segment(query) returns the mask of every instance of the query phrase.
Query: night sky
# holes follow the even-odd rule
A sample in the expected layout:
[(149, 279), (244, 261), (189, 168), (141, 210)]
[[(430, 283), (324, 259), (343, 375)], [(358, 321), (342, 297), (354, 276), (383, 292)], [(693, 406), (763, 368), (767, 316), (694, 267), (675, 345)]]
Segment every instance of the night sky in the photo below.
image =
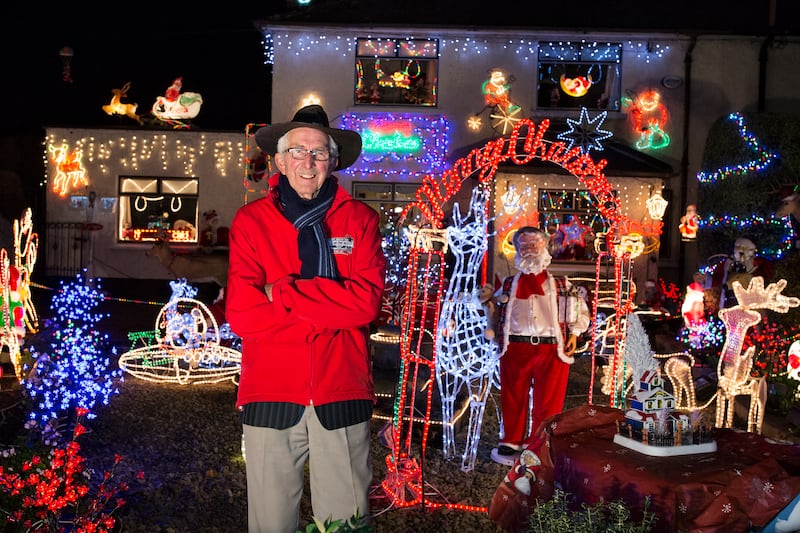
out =
[[(720, 0), (704, 1), (699, 12), (693, 0), (673, 0), (645, 10), (634, 0), (595, 1), (572, 0), (569, 10), (560, 5), (535, 2), (514, 5), (513, 9), (494, 9), (456, 0), (406, 0), (402, 2), (382, 2), (371, 0), (312, 0), (311, 7), (298, 8), (297, 0), (260, 0), (255, 2), (217, 3), (210, 8), (194, 3), (109, 2), (89, 8), (85, 4), (64, 2), (46, 7), (39, 3), (5, 2), (0, 9), (0, 94), (4, 111), (0, 115), (0, 134), (20, 132), (38, 133), (45, 126), (106, 127), (138, 127), (130, 118), (106, 115), (101, 106), (110, 102), (112, 90), (132, 82), (127, 101), (137, 103), (139, 115), (148, 114), (157, 96), (162, 95), (176, 77), (183, 76), (183, 92), (200, 92), (205, 103), (191, 127), (202, 130), (243, 130), (248, 122), (270, 122), (271, 74), (264, 60), (261, 36), (253, 22), (276, 15), (308, 23), (323, 21), (362, 24), (400, 24), (467, 25), (514, 25), (527, 28), (644, 28), (695, 31), (701, 28), (722, 32), (753, 32), (763, 35), (769, 20), (770, 2), (774, 2), (776, 33), (797, 33), (799, 20), (788, 12), (795, 0), (754, 0), (735, 7)], [(75, 51), (70, 65), (73, 82), (62, 81), (62, 61), (58, 51), (67, 45)]]
[[(5, 26), (14, 26), (0, 33), (0, 70), (3, 74), (0, 92), (5, 109), (0, 118), (0, 133), (35, 132), (49, 126), (100, 127), (139, 127), (128, 117), (109, 116), (101, 108), (112, 99), (112, 90), (131, 82), (127, 102), (138, 103), (137, 114), (147, 115), (157, 97), (163, 94), (177, 76), (183, 77), (183, 91), (201, 93), (204, 102), (200, 114), (191, 122), (194, 130), (243, 130), (247, 122), (269, 122), (270, 69), (264, 65), (260, 34), (252, 22), (275, 13), (285, 2), (258, 2), (258, 9), (237, 7), (233, 13), (202, 12), (198, 4), (163, 3), (160, 7), (144, 8), (138, 3), (124, 3), (113, 9), (120, 14), (112, 16), (104, 15), (100, 6), (96, 11), (79, 13), (62, 7), (52, 13), (42, 6), (38, 14), (0, 14)], [(72, 83), (63, 80), (63, 61), (58, 51), (68, 46), (75, 52), (70, 61)]]

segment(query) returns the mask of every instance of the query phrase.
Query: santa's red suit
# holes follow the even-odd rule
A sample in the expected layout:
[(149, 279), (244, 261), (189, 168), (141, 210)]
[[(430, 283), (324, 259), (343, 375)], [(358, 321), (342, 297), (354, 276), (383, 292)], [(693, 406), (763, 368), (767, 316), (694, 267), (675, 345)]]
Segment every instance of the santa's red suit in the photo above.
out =
[[(498, 304), (500, 309), (498, 328), (502, 333), (499, 338), (502, 427), (502, 435), (499, 445), (520, 450), (529, 430), (532, 434), (544, 419), (562, 411), (565, 398), (569, 367), (575, 360), (564, 353), (564, 329), (577, 336), (589, 328), (590, 318), (587, 303), (579, 296), (569, 295), (570, 283), (564, 278), (556, 278), (544, 270), (538, 274), (518, 274), (505, 278)], [(528, 414), (529, 392), (533, 382), (533, 411)]]

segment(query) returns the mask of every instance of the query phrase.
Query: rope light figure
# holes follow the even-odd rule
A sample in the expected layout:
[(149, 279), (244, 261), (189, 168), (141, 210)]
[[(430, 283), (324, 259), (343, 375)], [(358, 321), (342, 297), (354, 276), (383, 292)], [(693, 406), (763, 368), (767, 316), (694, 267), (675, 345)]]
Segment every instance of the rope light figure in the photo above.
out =
[(34, 334), (38, 329), (38, 315), (32, 300), (30, 288), (32, 274), (38, 257), (39, 235), (33, 231), (32, 209), (27, 207), (20, 219), (15, 220), (13, 224), (14, 245), (15, 251), (14, 264), (19, 276), (19, 285), (18, 290), (24, 313), (24, 320), (26, 329)]
[(751, 377), (755, 346), (751, 346), (742, 354), (743, 342), (748, 329), (762, 320), (757, 309), (767, 309), (785, 314), (789, 309), (800, 305), (800, 298), (790, 297), (781, 294), (787, 283), (785, 279), (769, 284), (765, 289), (763, 277), (756, 276), (751, 279), (746, 290), (738, 280), (732, 283), (738, 305), (719, 310), (719, 315), (725, 325), (726, 331), (726, 339), (719, 359), (717, 372), (718, 380), (716, 415), (716, 427), (733, 427), (734, 407), (736, 396), (750, 396), (750, 404), (747, 422), (747, 431), (761, 433), (764, 411), (767, 395), (767, 385), (765, 377)]
[(473, 189), (467, 217), (462, 217), (458, 203), (453, 204), (453, 225), (447, 228), (446, 235), (449, 251), (455, 258), (454, 269), (448, 277), (449, 283), (442, 305), (436, 339), (437, 346), (436, 375), (442, 402), (443, 442), (443, 455), (447, 460), (457, 455), (454, 431), (455, 407), (458, 392), (467, 389), (470, 413), (465, 447), (462, 456), (461, 470), (467, 472), (474, 469), (486, 401), (493, 386), (499, 388), (499, 362), (496, 343), (485, 337), (489, 318), (484, 314), (480, 296), (480, 269), (488, 248), (488, 220), (487, 216), (489, 189), (485, 184)]
[[(22, 320), (17, 316), (21, 314), (21, 306), (14, 290), (12, 290), (12, 271), (6, 248), (0, 248), (0, 348), (6, 347), (16, 376), (18, 380), (22, 380), (22, 368), (20, 350), (20, 343), (25, 334), (22, 325)], [(0, 368), (0, 376), (2, 375)]]
[(170, 299), (159, 312), (155, 322), (153, 344), (133, 349), (121, 355), (118, 367), (138, 378), (157, 383), (197, 384), (216, 383), (229, 380), (237, 385), (241, 362), (241, 351), (220, 344), (221, 331), (214, 316), (205, 304), (194, 298), (198, 290), (189, 286), (184, 278), (170, 283), (173, 293)]
[(474, 115), (468, 117), (467, 124), (470, 131), (477, 131), (481, 129), (482, 123), (480, 116), (485, 110), (489, 109), (489, 118), (493, 120), (492, 127), (504, 135), (511, 131), (522, 118), (522, 107), (509, 100), (510, 84), (515, 81), (514, 75), (508, 77), (502, 69), (494, 68), (489, 71), (489, 78), (482, 83), (481, 89), (484, 96), (485, 107)]
[(0, 249), (0, 347), (6, 346), (17, 380), (23, 379), (20, 347), (23, 343), (27, 331), (35, 333), (38, 327), (38, 317), (30, 293), (31, 275), (37, 258), (38, 246), (38, 234), (32, 231), (32, 211), (28, 207), (21, 218), (13, 221), (14, 257), (13, 262), (5, 249)]

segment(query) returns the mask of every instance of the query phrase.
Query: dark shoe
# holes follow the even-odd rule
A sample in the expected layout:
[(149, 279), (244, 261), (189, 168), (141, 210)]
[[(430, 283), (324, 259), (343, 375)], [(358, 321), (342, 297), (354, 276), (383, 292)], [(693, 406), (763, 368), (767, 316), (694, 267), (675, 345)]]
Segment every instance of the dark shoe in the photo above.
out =
[(519, 455), (521, 451), (516, 450), (509, 446), (505, 445), (499, 445), (497, 448), (499, 455), (506, 456), (510, 456)]
[(521, 452), (515, 451), (510, 447), (501, 445), (497, 448), (493, 448), (490, 455), (492, 461), (512, 468), (518, 459)]

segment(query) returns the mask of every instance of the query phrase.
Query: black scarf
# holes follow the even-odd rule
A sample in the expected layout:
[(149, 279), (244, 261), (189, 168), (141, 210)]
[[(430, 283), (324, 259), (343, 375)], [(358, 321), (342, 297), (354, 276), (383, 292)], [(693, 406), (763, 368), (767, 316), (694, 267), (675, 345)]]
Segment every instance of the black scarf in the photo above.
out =
[(336, 179), (327, 178), (319, 190), (317, 196), (309, 200), (301, 198), (291, 186), (285, 175), (280, 175), (278, 187), (280, 201), (283, 207), (283, 214), (291, 222), (298, 231), (298, 243), (299, 257), (302, 263), (300, 277), (304, 279), (308, 279), (318, 276), (333, 279), (338, 279), (338, 273), (329, 241), (325, 233), (322, 222), (326, 213), (331, 206), (337, 189)]

